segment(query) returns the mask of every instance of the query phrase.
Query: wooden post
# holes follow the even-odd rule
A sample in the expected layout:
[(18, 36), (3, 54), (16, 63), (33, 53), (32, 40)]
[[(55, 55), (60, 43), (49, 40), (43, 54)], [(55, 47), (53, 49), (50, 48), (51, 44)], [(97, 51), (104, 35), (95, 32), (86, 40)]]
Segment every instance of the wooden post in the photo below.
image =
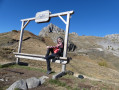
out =
[[(30, 22), (30, 20), (27, 21), (27, 23), (25, 24), (25, 21), (22, 21), (21, 32), (20, 32), (19, 46), (18, 46), (18, 53), (21, 53), (21, 47), (22, 47), (23, 32), (24, 33), (24, 29), (28, 24)], [(18, 64), (19, 63), (20, 59), (18, 58), (16, 59), (16, 64)], [(25, 24), (25, 25), (24, 24)]]
[[(63, 57), (67, 57), (67, 52), (68, 42), (69, 30), (70, 17), (70, 13), (67, 14), (67, 19), (66, 28), (65, 37), (64, 48)], [(62, 67), (62, 72), (65, 72), (66, 70), (66, 64), (63, 64)]]
[[(22, 23), (20, 35), (19, 44), (18, 49), (18, 53), (22, 52), (21, 51), (21, 48), (23, 35), (24, 29), (23, 28), (25, 21), (22, 21)], [(18, 57), (16, 60), (16, 64), (18, 64), (20, 59)]]

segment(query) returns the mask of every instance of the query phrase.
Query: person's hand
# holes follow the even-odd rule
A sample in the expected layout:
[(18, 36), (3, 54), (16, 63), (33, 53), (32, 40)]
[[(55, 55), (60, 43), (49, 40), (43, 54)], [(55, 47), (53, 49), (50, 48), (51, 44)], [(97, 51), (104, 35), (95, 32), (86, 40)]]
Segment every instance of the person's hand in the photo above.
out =
[(51, 47), (49, 46), (47, 46), (47, 49)]

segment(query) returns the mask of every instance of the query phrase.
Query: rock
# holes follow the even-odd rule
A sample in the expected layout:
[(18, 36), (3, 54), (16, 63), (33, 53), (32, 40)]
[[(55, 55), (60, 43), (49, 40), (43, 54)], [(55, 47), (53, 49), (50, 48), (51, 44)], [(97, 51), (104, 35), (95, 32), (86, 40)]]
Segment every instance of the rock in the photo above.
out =
[(22, 90), (27, 90), (27, 85), (25, 80), (21, 79), (22, 80), (19, 80), (13, 83), (7, 90), (15, 90), (16, 88)]
[(69, 43), (68, 46), (68, 51), (73, 51), (71, 52), (76, 51), (74, 50), (78, 47), (73, 43)]
[(113, 41), (118, 42), (119, 42), (119, 34), (113, 34), (109, 35), (106, 35), (105, 38), (107, 38)]
[(40, 84), (44, 84), (42, 83), (46, 82), (44, 81), (50, 77), (44, 76), (43, 76), (39, 78), (40, 82)]
[(84, 76), (82, 75), (78, 75), (78, 78), (83, 79), (84, 79)]
[(74, 72), (73, 72), (69, 70), (65, 72), (69, 75), (74, 75)]
[(0, 79), (0, 81), (6, 81), (3, 79), (4, 78)]
[(75, 32), (71, 32), (73, 33), (70, 33), (70, 35), (73, 35), (77, 36), (79, 35)]
[(50, 78), (46, 76), (43, 76), (39, 78), (39, 79), (35, 77), (32, 77), (25, 80), (21, 79), (23, 80), (19, 80), (13, 83), (7, 90), (15, 90), (16, 89), (25, 90), (37, 87), (44, 83), (46, 79)]
[(35, 77), (31, 77), (31, 78), (26, 79), (27, 85), (29, 89), (37, 87), (40, 85), (41, 85), (41, 84), (40, 80)]
[[(57, 39), (60, 35), (61, 38), (62, 36), (64, 40), (65, 35), (65, 31), (62, 29), (58, 27), (51, 23), (46, 27), (45, 27), (40, 31), (39, 36), (43, 37), (47, 37), (47, 36), (51, 38), (55, 44), (56, 42), (57, 44)], [(71, 41), (69, 38), (68, 51), (72, 51), (72, 52), (76, 49), (76, 45), (74, 43), (70, 43)], [(74, 32), (73, 32), (69, 35), (73, 35), (78, 36), (78, 34)]]
[(62, 29), (61, 29), (53, 24), (51, 23), (46, 27), (45, 27), (40, 31), (39, 36), (45, 37), (46, 36), (50, 36), (47, 34), (52, 33), (62, 33), (66, 32)]

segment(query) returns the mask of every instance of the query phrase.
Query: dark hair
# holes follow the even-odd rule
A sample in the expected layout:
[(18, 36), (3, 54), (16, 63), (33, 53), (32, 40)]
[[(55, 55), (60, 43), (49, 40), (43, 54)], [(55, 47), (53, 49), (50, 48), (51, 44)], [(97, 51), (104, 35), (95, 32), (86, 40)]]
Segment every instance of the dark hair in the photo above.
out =
[(61, 42), (64, 43), (64, 41), (63, 37), (59, 37), (58, 36), (57, 41), (58, 43), (58, 38), (59, 38), (63, 41)]
[(63, 37), (58, 37), (57, 40), (57, 44), (58, 42), (58, 38), (60, 38), (62, 40), (63, 48), (60, 48), (60, 56), (63, 56), (64, 46), (64, 41)]

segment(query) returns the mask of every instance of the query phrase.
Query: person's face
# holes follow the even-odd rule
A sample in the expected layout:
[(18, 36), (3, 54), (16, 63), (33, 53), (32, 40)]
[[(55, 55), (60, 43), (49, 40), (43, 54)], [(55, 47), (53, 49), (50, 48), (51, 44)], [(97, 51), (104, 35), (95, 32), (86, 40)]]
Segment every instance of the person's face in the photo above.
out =
[(58, 43), (61, 43), (62, 41), (59, 37), (58, 39)]

